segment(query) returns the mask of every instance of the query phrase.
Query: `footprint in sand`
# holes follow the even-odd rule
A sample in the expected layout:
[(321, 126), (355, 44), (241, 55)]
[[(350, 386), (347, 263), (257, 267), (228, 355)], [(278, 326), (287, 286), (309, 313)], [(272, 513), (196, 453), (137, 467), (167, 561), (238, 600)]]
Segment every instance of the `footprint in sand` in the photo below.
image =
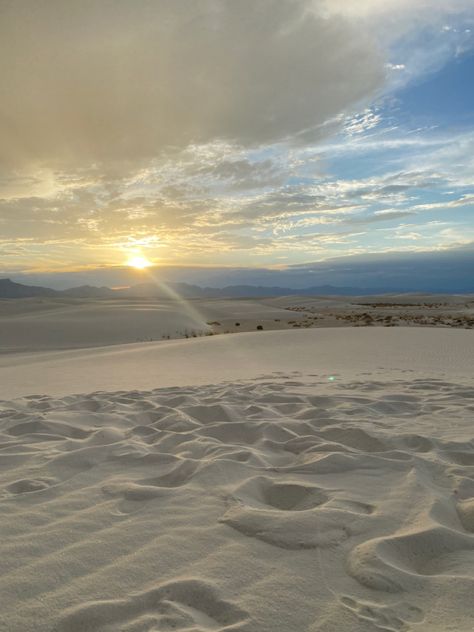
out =
[(424, 618), (423, 613), (420, 609), (413, 605), (401, 602), (392, 607), (383, 605), (379, 605), (368, 601), (360, 601), (348, 596), (342, 596), (340, 599), (341, 604), (351, 612), (359, 619), (370, 623), (381, 630), (388, 632), (408, 632), (411, 628), (410, 624), (422, 622)]
[(82, 605), (66, 613), (54, 632), (114, 632), (118, 630), (122, 632), (183, 631), (234, 631), (243, 630), (243, 624), (249, 621), (247, 613), (233, 603), (220, 598), (215, 587), (199, 579), (187, 579), (167, 583), (149, 591), (132, 595), (124, 599), (90, 602)]
[(110, 481), (101, 487), (104, 494), (113, 497), (121, 497), (126, 500), (135, 501), (144, 501), (163, 496), (169, 492), (169, 488), (179, 487), (184, 485), (188, 482), (195, 472), (197, 465), (190, 461), (181, 461), (171, 471), (161, 476), (154, 477), (133, 481), (121, 478)]
[(303, 511), (312, 509), (323, 504), (328, 501), (328, 496), (325, 491), (316, 486), (295, 481), (275, 481), (262, 475), (251, 479), (235, 490), (234, 498), (250, 506), (257, 508), (285, 511)]
[(251, 479), (236, 489), (231, 499), (231, 506), (222, 517), (220, 521), (249, 537), (254, 537), (272, 545), (287, 549), (305, 549), (338, 545), (350, 536), (351, 528), (356, 522), (368, 519), (371, 508), (347, 501), (346, 507), (330, 506), (330, 497), (326, 491), (316, 486), (293, 480), (276, 481), (262, 476)]
[(456, 507), (459, 519), (464, 529), (469, 532), (474, 533), (474, 498), (470, 498), (458, 502)]
[(38, 478), (36, 479), (24, 479), (18, 480), (6, 486), (5, 490), (6, 489), (10, 494), (17, 495), (34, 492), (37, 492), (48, 488), (57, 481), (56, 479), (50, 478)]
[(185, 459), (178, 459), (176, 465), (168, 472), (160, 476), (144, 479), (142, 479), (139, 483), (152, 486), (169, 488), (180, 487), (186, 485), (196, 473), (199, 469), (199, 465), (196, 461)]
[(126, 515), (133, 513), (139, 509), (138, 505), (147, 501), (163, 498), (171, 493), (173, 488), (177, 488), (185, 485), (193, 476), (198, 466), (195, 462), (186, 460), (180, 460), (170, 471), (163, 475), (134, 481), (121, 478), (112, 479), (102, 486), (102, 491), (104, 495), (110, 498), (115, 498), (121, 501), (118, 507), (117, 515)]
[(474, 542), (472, 537), (445, 527), (438, 526), (411, 534), (377, 538), (360, 544), (349, 554), (347, 567), (350, 574), (363, 585), (372, 589), (389, 592), (398, 592), (419, 588), (434, 578), (440, 581), (453, 582), (458, 578), (463, 582), (474, 582)]

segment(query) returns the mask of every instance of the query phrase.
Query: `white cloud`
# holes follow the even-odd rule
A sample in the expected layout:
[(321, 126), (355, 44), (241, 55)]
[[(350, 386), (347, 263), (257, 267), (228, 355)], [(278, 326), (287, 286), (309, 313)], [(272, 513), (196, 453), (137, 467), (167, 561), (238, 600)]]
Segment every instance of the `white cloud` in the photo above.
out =
[(397, 64), (391, 63), (387, 63), (386, 66), (389, 70), (398, 71), (405, 70), (407, 65), (399, 63)]
[(391, 71), (388, 78), (391, 88), (395, 89), (438, 69), (455, 56), (459, 56), (474, 48), (474, 38), (470, 35), (474, 22), (474, 8), (471, 0), (386, 0), (324, 0), (328, 15), (339, 15), (349, 18), (363, 29), (370, 29), (381, 44), (389, 57), (387, 67)]
[(382, 119), (381, 115), (372, 109), (367, 107), (363, 112), (348, 118), (344, 125), (343, 131), (346, 135), (351, 136), (362, 134), (377, 127), (380, 123)]

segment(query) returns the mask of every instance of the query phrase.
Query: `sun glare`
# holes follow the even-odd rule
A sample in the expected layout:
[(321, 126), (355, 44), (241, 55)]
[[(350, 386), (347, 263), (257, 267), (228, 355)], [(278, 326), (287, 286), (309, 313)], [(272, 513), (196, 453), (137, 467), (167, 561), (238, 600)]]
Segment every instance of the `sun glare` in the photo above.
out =
[(129, 258), (127, 262), (127, 265), (134, 268), (139, 269), (144, 269), (152, 265), (150, 261), (145, 257), (141, 255), (134, 255)]

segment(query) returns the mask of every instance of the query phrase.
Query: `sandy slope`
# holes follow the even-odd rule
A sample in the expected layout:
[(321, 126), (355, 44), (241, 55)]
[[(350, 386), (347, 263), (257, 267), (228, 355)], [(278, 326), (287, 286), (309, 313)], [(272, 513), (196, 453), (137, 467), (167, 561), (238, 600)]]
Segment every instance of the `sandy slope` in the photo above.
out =
[(266, 331), (300, 328), (338, 327), (350, 325), (398, 326), (415, 325), (463, 328), (474, 327), (474, 301), (472, 296), (415, 295), (410, 294), (364, 297), (286, 297), (263, 299), (115, 299), (81, 299), (63, 298), (0, 299), (0, 354), (85, 348), (205, 336), (211, 334), (255, 332), (259, 327)]
[(201, 631), (282, 632), (471, 631), (474, 618), (474, 384), (474, 337), (471, 331), (423, 329), (353, 329), (347, 328), (249, 334), (65, 352), (1, 356), (0, 362), (0, 514), (0, 630), (11, 632), (116, 632)]
[(194, 331), (205, 332), (209, 329), (203, 317), (189, 306), (186, 310), (181, 303), (173, 301), (139, 301), (51, 299), (27, 299), (0, 302), (0, 352), (37, 351), (41, 350), (77, 348), (119, 344), (148, 340), (159, 340), (164, 336), (183, 337), (185, 333)]
[(193, 300), (137, 299), (115, 300), (37, 298), (35, 299), (0, 300), (0, 353), (10, 353), (83, 348), (160, 340), (168, 338), (175, 339), (205, 335), (213, 331), (220, 333), (243, 330), (255, 331), (258, 324), (267, 329), (289, 328), (288, 320), (301, 320), (304, 316), (257, 300)]
[(338, 380), (375, 375), (389, 379), (406, 376), (412, 371), (434, 376), (446, 375), (457, 379), (470, 378), (474, 364), (474, 336), (471, 331), (427, 328), (347, 328), (337, 328), (246, 333), (197, 339), (164, 341), (155, 343), (132, 344), (82, 350), (10, 354), (0, 355), (0, 398), (10, 398), (33, 393), (59, 395), (96, 390), (145, 389), (167, 386), (216, 383), (225, 380), (244, 379), (297, 371), (303, 374), (337, 375)]

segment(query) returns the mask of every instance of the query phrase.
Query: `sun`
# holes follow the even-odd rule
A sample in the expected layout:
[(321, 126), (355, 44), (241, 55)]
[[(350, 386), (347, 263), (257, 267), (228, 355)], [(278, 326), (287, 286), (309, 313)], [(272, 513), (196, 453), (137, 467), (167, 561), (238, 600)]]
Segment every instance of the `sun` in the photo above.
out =
[(152, 264), (147, 258), (141, 255), (135, 255), (130, 257), (127, 261), (127, 265), (136, 269), (142, 270), (151, 266)]

